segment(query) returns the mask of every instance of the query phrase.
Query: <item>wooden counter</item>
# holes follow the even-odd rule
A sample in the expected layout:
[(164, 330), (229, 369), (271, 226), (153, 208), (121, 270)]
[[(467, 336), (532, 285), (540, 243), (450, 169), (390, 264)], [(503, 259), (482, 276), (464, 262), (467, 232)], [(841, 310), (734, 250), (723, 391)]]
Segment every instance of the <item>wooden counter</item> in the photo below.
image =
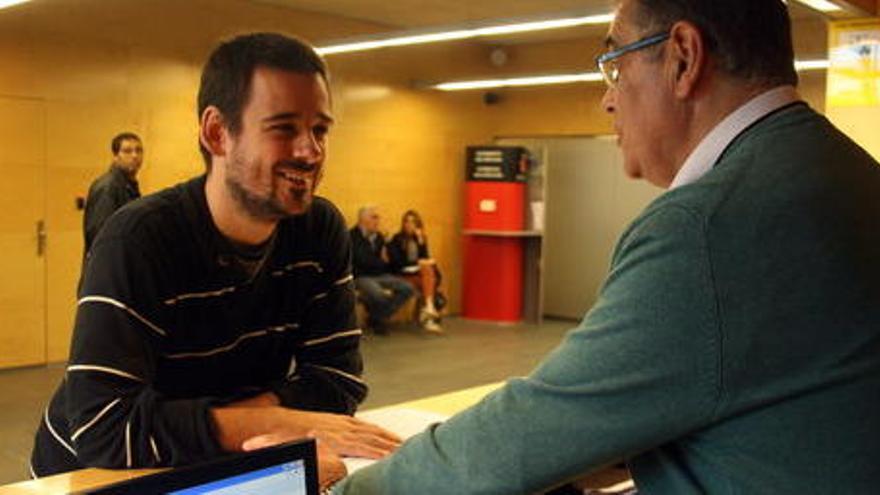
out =
[[(160, 471), (156, 469), (126, 470), (112, 470), (91, 468), (13, 484), (0, 487), (0, 495), (51, 494), (61, 494), (93, 488)], [(402, 408), (418, 410), (445, 415), (452, 415), (474, 404), (486, 395), (500, 387), (502, 383), (493, 383), (392, 405), (376, 409), (395, 408)], [(593, 488), (607, 486), (628, 478), (628, 473), (621, 469), (608, 469), (590, 476), (576, 485)]]

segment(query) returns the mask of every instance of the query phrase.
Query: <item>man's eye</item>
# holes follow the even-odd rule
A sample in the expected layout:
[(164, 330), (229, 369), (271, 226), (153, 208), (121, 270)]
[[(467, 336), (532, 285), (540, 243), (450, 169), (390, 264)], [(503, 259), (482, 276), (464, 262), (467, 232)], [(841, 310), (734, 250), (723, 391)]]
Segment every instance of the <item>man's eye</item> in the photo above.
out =
[(288, 124), (279, 124), (271, 127), (270, 130), (274, 132), (281, 133), (286, 135), (290, 135), (295, 134), (296, 130), (295, 126)]
[(313, 134), (318, 138), (322, 138), (326, 136), (329, 132), (329, 127), (325, 125), (318, 125), (320, 126), (315, 126), (313, 129)]

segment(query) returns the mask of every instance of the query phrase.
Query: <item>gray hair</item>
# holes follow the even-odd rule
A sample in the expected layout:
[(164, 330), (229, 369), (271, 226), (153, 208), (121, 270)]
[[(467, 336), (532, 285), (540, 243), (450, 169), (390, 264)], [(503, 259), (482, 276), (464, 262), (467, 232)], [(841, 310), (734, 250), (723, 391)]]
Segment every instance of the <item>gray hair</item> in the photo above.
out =
[(377, 208), (375, 205), (365, 205), (360, 207), (358, 211), (358, 216), (357, 216), (359, 223), (363, 219), (368, 215), (375, 212)]
[(709, 51), (721, 72), (736, 78), (771, 85), (798, 84), (798, 76), (794, 67), (794, 54), (791, 37), (791, 27), (787, 6), (780, 0), (634, 0), (637, 5), (635, 23), (646, 31), (659, 32), (670, 29), (677, 21), (687, 21), (698, 27)]

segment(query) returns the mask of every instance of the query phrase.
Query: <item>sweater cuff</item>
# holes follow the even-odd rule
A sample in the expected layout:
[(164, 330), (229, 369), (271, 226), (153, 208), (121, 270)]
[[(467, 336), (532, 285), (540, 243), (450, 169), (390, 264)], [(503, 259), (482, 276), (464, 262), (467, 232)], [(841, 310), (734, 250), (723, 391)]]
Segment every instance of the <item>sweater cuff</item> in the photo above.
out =
[(210, 410), (218, 405), (211, 399), (206, 399), (172, 401), (164, 404), (165, 416), (175, 420), (166, 422), (166, 429), (170, 436), (177, 440), (178, 446), (182, 454), (182, 459), (175, 459), (181, 463), (199, 462), (225, 454), (217, 439), (218, 432)]
[(380, 495), (388, 493), (383, 486), (383, 480), (385, 477), (385, 469), (388, 465), (388, 461), (380, 461), (349, 475), (332, 487), (332, 495), (358, 494), (359, 495)]

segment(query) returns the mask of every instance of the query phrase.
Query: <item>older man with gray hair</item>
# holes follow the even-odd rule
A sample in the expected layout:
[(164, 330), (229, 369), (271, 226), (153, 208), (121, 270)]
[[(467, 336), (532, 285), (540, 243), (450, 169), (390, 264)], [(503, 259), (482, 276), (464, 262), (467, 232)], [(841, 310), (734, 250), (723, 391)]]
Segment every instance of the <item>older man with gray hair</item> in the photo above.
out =
[(782, 0), (621, 0), (599, 66), (609, 86), (602, 105), (613, 116), (627, 174), (669, 189), (643, 212), (623, 234), (614, 253), (610, 273), (596, 303), (576, 329), (527, 377), (514, 379), (475, 406), (409, 440), (396, 454), (348, 478), (336, 490), (345, 494), (534, 494), (613, 462), (626, 461), (639, 491), (652, 494), (809, 493), (875, 493), (880, 485), (880, 243), (880, 165), (797, 96), (788, 10)]
[(376, 207), (369, 205), (360, 208), (358, 212), (358, 224), (351, 230), (353, 271), (359, 299), (364, 302), (368, 313), (367, 326), (377, 334), (387, 334), (387, 319), (408, 300), (415, 294), (415, 289), (406, 281), (392, 274), (390, 270), (385, 238), (379, 230), (380, 217)]

